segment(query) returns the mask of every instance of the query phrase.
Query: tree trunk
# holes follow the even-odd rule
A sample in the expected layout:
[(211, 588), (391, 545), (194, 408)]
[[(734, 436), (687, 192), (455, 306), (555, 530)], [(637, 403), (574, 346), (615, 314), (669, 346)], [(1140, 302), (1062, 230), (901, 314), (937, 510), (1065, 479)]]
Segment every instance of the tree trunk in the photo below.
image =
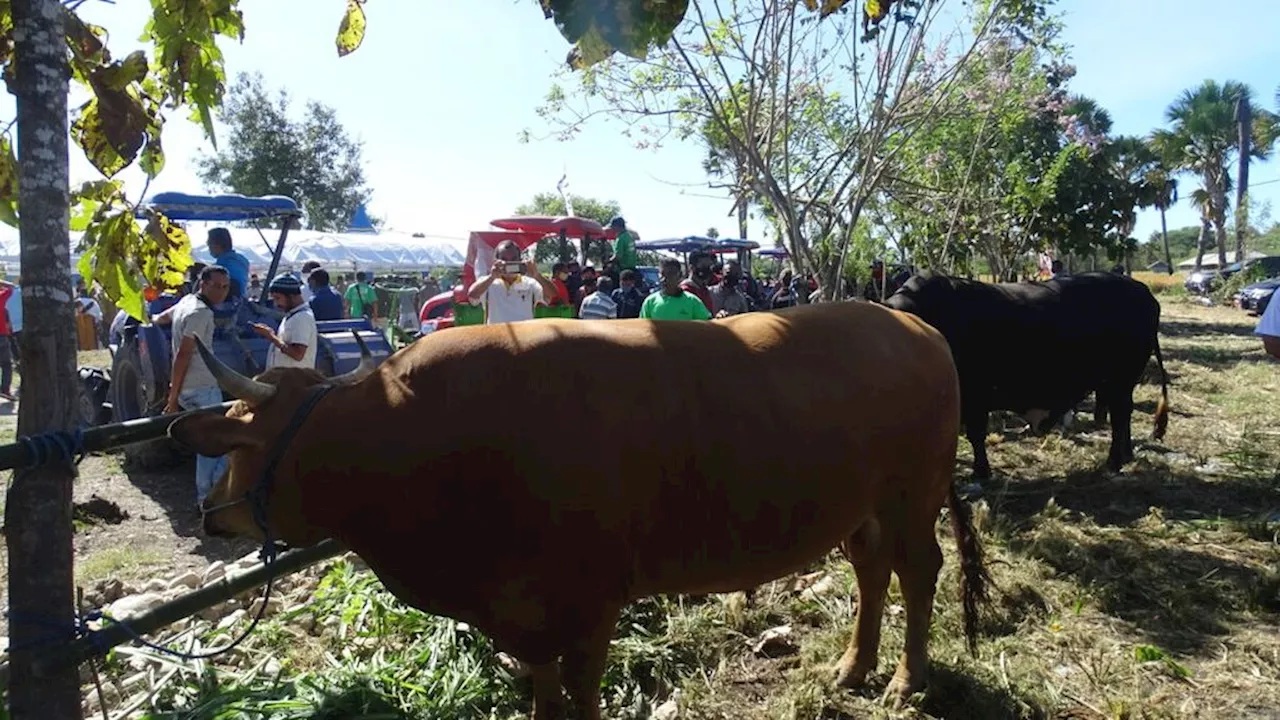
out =
[(1219, 260), (1218, 269), (1219, 274), (1226, 269), (1227, 264), (1227, 252), (1226, 248), (1227, 238), (1227, 234), (1225, 222), (1225, 212), (1219, 212), (1213, 222)]
[[(21, 264), (23, 279), (24, 326), (21, 343), (23, 373), (18, 431), (21, 436), (74, 429), (77, 415), (76, 351), (70, 277), (68, 133), (67, 117), (68, 77), (62, 7), (58, 0), (14, 0), (11, 7), (14, 24), (16, 79), (13, 85), (17, 106)], [(75, 466), (68, 460), (56, 459), (37, 468), (17, 471), (7, 495), (5, 515), (9, 570), (11, 657), (10, 707), (13, 720), (81, 720), (78, 669), (74, 665), (38, 677), (31, 664), (61, 624), (69, 637), (74, 615), (72, 497)]]
[(1251, 122), (1251, 107), (1247, 97), (1243, 96), (1237, 98), (1235, 111), (1238, 124), (1238, 149), (1239, 153), (1236, 200), (1236, 240), (1237, 262), (1245, 262), (1245, 248), (1248, 225), (1248, 211), (1246, 198), (1248, 187), (1248, 175), (1250, 162)]
[(1200, 231), (1198, 235), (1197, 250), (1194, 271), (1199, 272), (1202, 268), (1202, 264), (1203, 256), (1208, 245), (1211, 226), (1211, 221), (1206, 217), (1202, 217)]
[(1172, 275), (1174, 270), (1167, 232), (1166, 213), (1166, 209), (1162, 204), (1160, 208), (1161, 226), (1161, 230), (1165, 259), (1168, 274)]

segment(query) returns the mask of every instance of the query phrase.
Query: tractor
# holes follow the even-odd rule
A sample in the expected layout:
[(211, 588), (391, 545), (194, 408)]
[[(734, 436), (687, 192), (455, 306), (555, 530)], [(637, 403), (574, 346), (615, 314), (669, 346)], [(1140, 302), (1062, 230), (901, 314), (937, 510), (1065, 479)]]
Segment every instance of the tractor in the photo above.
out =
[[(128, 318), (110, 345), (113, 360), (109, 375), (98, 369), (82, 368), (82, 422), (89, 425), (109, 421), (120, 422), (162, 414), (167, 396), (172, 362), (172, 328)], [(167, 192), (157, 194), (137, 210), (140, 217), (153, 208), (174, 222), (276, 222), (281, 228), (265, 278), (267, 286), (278, 273), (290, 227), (302, 214), (295, 200), (284, 196), (201, 195)], [(214, 309), (215, 325), (212, 350), (221, 360), (250, 378), (264, 371), (269, 343), (251, 330), (250, 323), (261, 322), (274, 326), (282, 315), (271, 306), (268, 294), (255, 303), (245, 298), (234, 298)], [(360, 351), (352, 331), (357, 331), (379, 364), (394, 352), (384, 335), (367, 317), (317, 322), (317, 370), (328, 377), (354, 370), (360, 360)], [(126, 447), (126, 458), (137, 468), (168, 466), (181, 459), (175, 446), (166, 439)], [(147, 311), (150, 318), (177, 302), (177, 297), (168, 294), (149, 301)]]

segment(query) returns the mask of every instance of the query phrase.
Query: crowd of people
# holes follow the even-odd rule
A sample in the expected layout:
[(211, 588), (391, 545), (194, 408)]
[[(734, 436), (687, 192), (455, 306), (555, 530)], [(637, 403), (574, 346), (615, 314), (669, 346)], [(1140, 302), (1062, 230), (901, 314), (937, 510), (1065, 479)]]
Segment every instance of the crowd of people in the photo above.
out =
[(533, 261), (528, 259), (514, 242), (504, 241), (495, 248), (495, 260), (488, 274), (482, 275), (466, 290), (469, 300), (483, 307), (487, 324), (533, 319), (538, 304), (554, 307), (572, 306), (574, 318), (589, 320), (641, 318), (664, 319), (708, 319), (815, 302), (819, 287), (811, 275), (796, 276), (787, 270), (778, 280), (768, 277), (761, 279), (744, 270), (738, 259), (723, 260), (709, 252), (693, 252), (689, 257), (687, 273), (680, 260), (666, 260), (661, 263), (658, 282), (651, 285), (636, 268), (627, 266), (621, 253), (607, 259), (601, 271), (572, 261), (553, 264), (550, 277), (544, 276)]

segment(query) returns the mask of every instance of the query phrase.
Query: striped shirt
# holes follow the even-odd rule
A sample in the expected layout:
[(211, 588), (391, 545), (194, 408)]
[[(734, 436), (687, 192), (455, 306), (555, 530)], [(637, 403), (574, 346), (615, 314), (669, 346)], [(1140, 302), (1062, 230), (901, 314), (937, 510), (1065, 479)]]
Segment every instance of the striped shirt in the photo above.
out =
[(585, 320), (593, 320), (616, 319), (618, 308), (616, 303), (608, 296), (598, 291), (583, 298), (579, 311), (579, 318)]

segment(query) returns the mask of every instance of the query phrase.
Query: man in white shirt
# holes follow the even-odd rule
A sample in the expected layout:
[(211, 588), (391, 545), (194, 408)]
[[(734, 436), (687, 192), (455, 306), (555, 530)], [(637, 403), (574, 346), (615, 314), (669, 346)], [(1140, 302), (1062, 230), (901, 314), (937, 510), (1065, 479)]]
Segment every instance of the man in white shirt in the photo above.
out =
[(1262, 338), (1264, 350), (1274, 358), (1280, 359), (1280, 301), (1273, 295), (1264, 312), (1255, 330), (1255, 335)]
[(315, 368), (317, 337), (316, 320), (310, 307), (303, 299), (301, 282), (291, 275), (283, 275), (274, 279), (268, 289), (271, 298), (276, 307), (285, 313), (277, 330), (273, 330), (268, 326), (258, 323), (253, 324), (254, 331), (272, 343), (267, 355), (266, 368), (283, 367), (294, 367)]
[(497, 246), (493, 265), (490, 274), (480, 277), (470, 288), (468, 294), (471, 300), (478, 300), (485, 310), (486, 324), (493, 324), (533, 320), (535, 306), (540, 303), (546, 304), (547, 298), (556, 297), (557, 290), (553, 283), (541, 274), (533, 261), (525, 261), (518, 246), (508, 239)]

